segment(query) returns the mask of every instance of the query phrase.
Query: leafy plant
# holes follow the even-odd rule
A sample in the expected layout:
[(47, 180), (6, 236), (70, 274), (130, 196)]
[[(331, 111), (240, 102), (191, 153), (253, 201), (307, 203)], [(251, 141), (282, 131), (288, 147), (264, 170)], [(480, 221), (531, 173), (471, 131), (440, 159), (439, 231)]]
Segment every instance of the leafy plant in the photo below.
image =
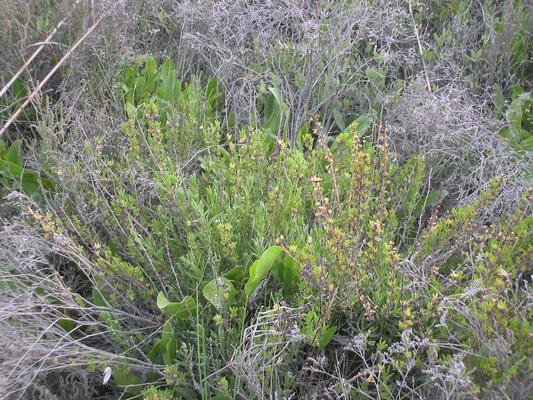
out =
[(506, 112), (506, 118), (508, 127), (504, 129), (501, 135), (505, 138), (520, 152), (529, 152), (533, 151), (533, 94), (526, 92), (520, 87), (515, 87), (512, 96), (512, 100)]
[(217, 79), (214, 77), (209, 80), (202, 93), (200, 89), (200, 82), (195, 78), (185, 85), (179, 81), (172, 60), (166, 59), (158, 68), (156, 59), (150, 56), (138, 63), (125, 69), (121, 76), (120, 85), (123, 93), (125, 110), (129, 119), (138, 119), (143, 116), (143, 109), (147, 107), (152, 103), (156, 106), (157, 120), (161, 126), (165, 126), (170, 114), (185, 111), (193, 113), (199, 124), (203, 121), (212, 121), (216, 114), (220, 112), (223, 104), (223, 98)]
[(18, 188), (27, 195), (38, 199), (42, 199), (42, 190), (45, 189), (51, 190), (52, 186), (49, 180), (41, 177), (38, 172), (24, 167), (20, 152), (22, 140), (14, 140), (8, 148), (3, 141), (0, 140), (0, 175), (2, 178), (2, 183), (5, 188)]
[(260, 93), (259, 100), (263, 105), (263, 114), (264, 120), (260, 128), (267, 134), (267, 144), (270, 150), (274, 147), (276, 138), (286, 137), (287, 135), (289, 112), (289, 108), (282, 100), (280, 91), (274, 87), (265, 88), (264, 82), (261, 82), (259, 90)]
[[(273, 275), (278, 281), (282, 282), (286, 290), (299, 279), (299, 265), (286, 253), (282, 247), (278, 246), (273, 246), (265, 250), (259, 259), (253, 263), (249, 270), (249, 277), (245, 286), (245, 292), (247, 297), (250, 297), (254, 292), (267, 273), (271, 270)], [(283, 258), (280, 262), (279, 258), (283, 253)]]

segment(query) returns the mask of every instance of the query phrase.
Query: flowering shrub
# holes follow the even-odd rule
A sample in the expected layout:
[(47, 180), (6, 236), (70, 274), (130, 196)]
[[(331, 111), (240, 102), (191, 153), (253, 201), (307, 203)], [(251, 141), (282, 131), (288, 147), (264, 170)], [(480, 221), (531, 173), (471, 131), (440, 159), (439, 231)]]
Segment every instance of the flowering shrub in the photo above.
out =
[[(47, 173), (57, 191), (47, 193), (46, 203), (19, 196), (5, 204), (12, 216), (0, 233), (4, 311), (10, 318), (1, 322), (41, 348), (47, 355), (17, 353), (21, 349), (9, 348), (12, 360), (20, 354), (10, 373), (13, 393), (34, 390), (20, 383), (35, 375), (35, 357), (40, 358), (39, 376), (53, 378), (56, 372), (74, 369), (90, 377), (107, 374), (105, 387), (116, 393), (143, 395), (145, 399), (196, 398), (265, 398), (276, 397), (327, 398), (476, 397), (521, 396), (529, 390), (527, 378), (531, 371), (529, 265), (531, 249), (531, 193), (526, 194), (514, 215), (503, 215), (497, 223), (487, 216), (503, 182), (496, 180), (473, 204), (439, 215), (439, 193), (428, 190), (424, 157), (414, 156), (401, 162), (389, 146), (388, 130), (359, 117), (330, 143), (320, 133), (320, 119), (310, 121), (296, 148), (262, 130), (243, 126), (237, 140), (220, 126), (216, 107), (203, 114), (205, 97), (213, 96), (215, 86), (194, 81), (178, 94), (179, 112), (175, 116), (157, 89), (144, 91), (142, 99), (131, 100), (131, 91), (124, 90), (129, 119), (115, 135), (88, 139), (72, 153), (49, 164)], [(7, 310), (27, 298), (43, 313), (27, 308), (14, 313)], [(172, 67), (162, 65), (168, 76)], [(157, 76), (157, 67), (148, 72)]]

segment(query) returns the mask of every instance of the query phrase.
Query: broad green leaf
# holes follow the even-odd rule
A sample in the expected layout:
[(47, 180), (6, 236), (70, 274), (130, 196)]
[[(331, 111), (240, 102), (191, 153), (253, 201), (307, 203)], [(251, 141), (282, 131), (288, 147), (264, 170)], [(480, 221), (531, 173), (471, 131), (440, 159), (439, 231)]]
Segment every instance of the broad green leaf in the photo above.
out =
[(15, 97), (18, 101), (25, 99), (27, 95), (27, 90), (24, 84), (20, 78), (14, 81), (12, 86), (12, 90)]
[(359, 136), (360, 137), (364, 136), (366, 132), (372, 124), (373, 122), (373, 117), (369, 114), (364, 114), (360, 116), (353, 122), (357, 125), (356, 126), (357, 132)]
[(332, 326), (328, 328), (327, 328), (322, 335), (318, 341), (318, 347), (321, 349), (325, 348), (330, 342), (336, 332), (337, 328), (337, 326)]
[(241, 281), (244, 277), (244, 268), (241, 266), (236, 266), (224, 274), (223, 276), (228, 279), (232, 281)]
[(151, 56), (146, 60), (144, 71), (143, 69), (143, 74), (147, 79), (147, 81), (150, 81), (154, 79), (154, 78), (157, 74), (157, 63), (155, 59), (155, 57)]
[(19, 165), (5, 159), (4, 160), (0, 159), (0, 174), (7, 178), (19, 181), (21, 180), (24, 174), (24, 168)]
[(531, 136), (521, 142), (520, 145), (519, 145), (522, 151), (530, 152), (533, 151), (533, 136)]
[(149, 360), (153, 363), (157, 363), (160, 353), (162, 340), (158, 339), (157, 339), (154, 344), (152, 348), (148, 353), (147, 356)]
[(23, 192), (31, 197), (38, 197), (42, 194), (41, 192), (41, 188), (39, 176), (29, 171), (24, 171), (22, 179), (20, 183), (21, 184), (21, 188)]
[(442, 201), (447, 197), (449, 193), (447, 190), (443, 189), (444, 190), (437, 190), (433, 191), (426, 197), (421, 197), (418, 201), (414, 213), (417, 218), (427, 209), (433, 206), (437, 203)]
[(277, 135), (281, 125), (283, 114), (283, 104), (281, 100), (281, 95), (279, 91), (275, 87), (271, 87), (267, 90), (271, 93), (268, 97), (265, 106), (265, 123), (260, 127), (266, 131), (270, 131), (271, 134), (275, 136)]
[(16, 139), (11, 145), (7, 151), (6, 158), (6, 160), (10, 162), (19, 166), (23, 166), (23, 164), (22, 160), (20, 156), (20, 149), (22, 142), (20, 139)]
[(145, 94), (145, 87), (146, 79), (144, 76), (140, 76), (136, 78), (134, 88), (134, 104), (138, 106), (138, 105), (142, 104), (145, 100), (144, 96)]
[(366, 69), (365, 74), (367, 78), (375, 84), (379, 88), (383, 87), (385, 80), (386, 75), (383, 70), (370, 67)]
[(173, 388), (175, 395), (178, 395), (177, 399), (190, 400), (195, 400), (198, 398), (196, 392), (195, 392), (191, 389), (185, 387), (175, 386)]
[(284, 268), (283, 264), (283, 261), (280, 256), (279, 258), (274, 261), (270, 269), (273, 277), (276, 281), (283, 282), (283, 272)]
[(191, 296), (185, 296), (181, 302), (170, 302), (166, 297), (163, 292), (159, 292), (157, 299), (157, 307), (164, 312), (167, 316), (176, 318), (180, 319), (189, 317), (193, 314), (196, 307), (196, 304), (194, 300)]
[(503, 116), (504, 108), (504, 100), (503, 93), (501, 87), (497, 84), (496, 83), (493, 87), (493, 92), (494, 90), (493, 96), (494, 110), (497, 117), (500, 118)]
[(511, 102), (507, 112), (507, 119), (509, 126), (512, 141), (520, 137), (522, 121), (522, 102), (520, 97)]
[(202, 292), (205, 298), (214, 306), (219, 310), (223, 309), (226, 304), (227, 304), (236, 296), (237, 292), (230, 280), (224, 277), (217, 277), (207, 283), (204, 287)]
[(173, 63), (171, 59), (167, 58), (162, 64), (160, 68), (160, 75), (164, 78), (168, 78), (173, 76), (174, 74), (174, 67)]
[(248, 298), (255, 290), (265, 275), (272, 267), (274, 263), (283, 251), (282, 247), (275, 245), (265, 250), (259, 259), (260, 260), (255, 261), (250, 268), (248, 281), (245, 286), (245, 293)]
[(105, 299), (100, 291), (94, 288), (92, 290), (92, 301), (94, 304), (95, 305), (99, 307), (107, 307), (108, 305), (107, 301)]
[(175, 338), (175, 336), (167, 341), (165, 345), (165, 349), (162, 357), (165, 364), (166, 365), (171, 365), (175, 364), (176, 355), (177, 347), (177, 342)]
[(130, 102), (129, 101), (125, 103), (125, 108), (128, 119), (133, 120), (135, 119), (136, 115), (136, 109), (134, 105)]
[(73, 320), (69, 319), (60, 319), (57, 323), (61, 328), (67, 332), (70, 332), (74, 330), (78, 325)]
[(283, 260), (277, 260), (273, 263), (272, 268), (272, 273), (275, 279), (283, 283), (284, 289), (286, 292), (298, 281), (300, 277), (299, 272), (299, 265), (293, 258), (286, 254), (283, 258)]
[[(112, 375), (113, 379), (118, 386), (128, 386), (127, 392), (134, 394), (138, 394), (142, 391), (141, 381), (140, 377), (131, 371), (130, 366), (115, 366), (112, 370)], [(138, 386), (129, 386), (131, 385), (140, 385)]]
[(164, 325), (163, 324), (162, 339), (163, 343), (165, 343), (175, 337), (174, 331), (169, 321), (166, 321)]
[(166, 321), (163, 327), (161, 339), (155, 341), (154, 345), (147, 355), (150, 360), (155, 363), (159, 362), (161, 360), (167, 365), (171, 365), (175, 363), (175, 359), (177, 346), (177, 341), (176, 336), (172, 327), (169, 321)]
[(205, 91), (207, 99), (209, 99), (217, 95), (218, 89), (218, 81), (215, 76), (208, 81), (208, 82), (206, 86), (206, 90)]
[(304, 139), (309, 133), (310, 124), (311, 123), (307, 122), (299, 129), (297, 136), (296, 143), (298, 147), (299, 150), (302, 151), (304, 150)]
[(514, 85), (512, 89), (512, 93), (511, 98), (513, 102), (515, 100), (522, 95), (525, 91), (520, 85)]
[(341, 131), (344, 131), (346, 127), (344, 118), (343, 117), (337, 109), (335, 107), (332, 112), (335, 122)]

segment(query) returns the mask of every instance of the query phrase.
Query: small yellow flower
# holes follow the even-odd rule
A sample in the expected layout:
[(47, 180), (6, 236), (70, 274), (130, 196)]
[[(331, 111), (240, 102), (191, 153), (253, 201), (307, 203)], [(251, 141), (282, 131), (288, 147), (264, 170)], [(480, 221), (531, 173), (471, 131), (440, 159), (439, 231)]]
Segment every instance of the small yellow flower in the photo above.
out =
[(223, 319), (221, 315), (220, 314), (216, 314), (213, 318), (213, 320), (217, 326), (218, 326), (222, 325), (223, 321)]

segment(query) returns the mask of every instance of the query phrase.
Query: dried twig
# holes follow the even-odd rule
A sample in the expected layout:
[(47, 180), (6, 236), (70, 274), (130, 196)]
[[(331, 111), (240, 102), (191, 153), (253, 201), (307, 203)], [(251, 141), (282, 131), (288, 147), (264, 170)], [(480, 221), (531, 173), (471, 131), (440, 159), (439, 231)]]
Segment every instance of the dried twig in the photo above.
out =
[(413, 24), (415, 34), (417, 41), (420, 54), (423, 68), (423, 71), (425, 78), (428, 90), (431, 92), (432, 91), (431, 86), (429, 79), (425, 62), (423, 54), (423, 50), (417, 25), (415, 20), (412, 8), (412, 4), (411, 0), (408, 1), (409, 7), (409, 11)]
[(65, 54), (46, 76), (37, 86), (23, 103), (11, 116), (5, 124), (0, 130), (0, 137), (6, 132), (9, 127), (17, 118), (20, 114), (41, 90), (48, 81), (59, 69), (72, 54), (91, 34), (95, 30), (106, 15), (121, 2), (115, 2), (109, 9), (107, 13), (102, 14), (92, 25)]
[(9, 82), (0, 90), (0, 98), (2, 97), (16, 80), (24, 71), (31, 63), (47, 44), (51, 44), (51, 39), (59, 29), (64, 23), (64, 20), (61, 20), (58, 24), (46, 39), (39, 46), (32, 54), (30, 57), (20, 68), (13, 76)]

